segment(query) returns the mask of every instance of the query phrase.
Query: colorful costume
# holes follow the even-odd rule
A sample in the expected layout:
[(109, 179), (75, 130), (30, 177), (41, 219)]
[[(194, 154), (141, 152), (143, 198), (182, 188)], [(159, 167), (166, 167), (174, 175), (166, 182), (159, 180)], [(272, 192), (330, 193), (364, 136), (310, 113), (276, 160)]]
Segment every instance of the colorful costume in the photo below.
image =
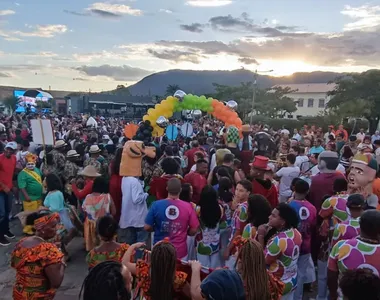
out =
[(91, 269), (97, 265), (98, 264), (105, 261), (114, 261), (121, 262), (123, 257), (125, 253), (128, 249), (129, 245), (125, 244), (121, 244), (120, 247), (115, 250), (111, 252), (98, 252), (94, 249), (91, 250), (88, 254), (86, 258), (86, 259), (89, 269)]

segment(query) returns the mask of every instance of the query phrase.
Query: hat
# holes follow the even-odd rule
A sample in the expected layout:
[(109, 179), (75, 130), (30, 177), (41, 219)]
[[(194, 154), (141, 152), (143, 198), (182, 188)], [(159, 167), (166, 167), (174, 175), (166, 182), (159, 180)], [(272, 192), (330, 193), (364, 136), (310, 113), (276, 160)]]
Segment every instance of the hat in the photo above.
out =
[(246, 124), (242, 126), (242, 132), (251, 132), (251, 128), (250, 125)]
[(81, 175), (88, 177), (99, 177), (102, 175), (100, 174), (99, 174), (94, 166), (88, 165), (90, 166), (86, 166), (83, 170), (83, 171), (78, 174)]
[(11, 148), (13, 150), (17, 150), (17, 143), (15, 142), (8, 142), (5, 147), (6, 148)]
[(61, 148), (67, 145), (65, 141), (63, 140), (60, 140), (56, 141), (56, 142), (54, 146), (54, 148), (59, 149), (57, 148)]
[(79, 155), (76, 150), (69, 150), (67, 153), (67, 158), (74, 157), (78, 157)]
[(244, 287), (243, 282), (239, 274), (234, 270), (219, 269), (214, 271), (206, 277), (201, 284), (201, 290), (203, 295), (206, 296), (206, 299), (225, 300), (244, 300), (246, 295)]
[(363, 196), (364, 195), (358, 194), (352, 194), (347, 198), (347, 202), (346, 206), (349, 208), (364, 208), (365, 206), (365, 202), (366, 202)]
[(110, 139), (109, 135), (103, 135), (102, 138), (104, 140), (110, 140)]
[(255, 156), (252, 165), (251, 163), (251, 167), (262, 170), (267, 170), (265, 171), (271, 170), (269, 166), (268, 165), (269, 159), (267, 157), (261, 156)]
[(378, 170), (378, 164), (376, 160), (377, 159), (374, 159), (373, 155), (369, 153), (357, 153), (353, 158), (352, 163), (364, 164), (377, 172)]
[(92, 154), (100, 153), (101, 151), (101, 150), (98, 145), (91, 145), (89, 149), (89, 153)]

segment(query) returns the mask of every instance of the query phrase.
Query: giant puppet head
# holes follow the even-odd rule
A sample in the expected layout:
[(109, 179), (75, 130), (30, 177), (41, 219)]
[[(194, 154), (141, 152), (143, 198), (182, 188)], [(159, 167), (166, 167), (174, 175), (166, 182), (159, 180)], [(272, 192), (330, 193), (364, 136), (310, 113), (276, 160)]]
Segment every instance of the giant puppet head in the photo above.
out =
[(243, 134), (242, 149), (244, 151), (249, 151), (252, 145), (250, 145), (250, 141), (249, 137), (251, 132), (251, 128), (250, 125), (246, 124), (242, 126), (242, 136)]
[(376, 160), (371, 154), (367, 153), (362, 154), (358, 153), (354, 157), (351, 164), (350, 171), (348, 178), (348, 191), (350, 194), (357, 193), (368, 194), (366, 195), (372, 194), (372, 183), (376, 176), (378, 169), (378, 165)]
[(227, 130), (227, 146), (231, 148), (236, 148), (240, 141), (240, 137), (238, 128), (234, 126), (229, 126)]
[(156, 147), (146, 147), (142, 141), (131, 140), (126, 142), (123, 148), (122, 157), (120, 167), (120, 176), (127, 177), (127, 176), (138, 177), (142, 175), (141, 164), (142, 166), (142, 160), (144, 156), (147, 156), (153, 158), (156, 156)]
[(336, 170), (339, 164), (339, 160), (338, 155), (336, 152), (330, 151), (324, 151), (319, 154), (318, 159), (318, 167), (321, 173), (332, 173), (336, 172)]

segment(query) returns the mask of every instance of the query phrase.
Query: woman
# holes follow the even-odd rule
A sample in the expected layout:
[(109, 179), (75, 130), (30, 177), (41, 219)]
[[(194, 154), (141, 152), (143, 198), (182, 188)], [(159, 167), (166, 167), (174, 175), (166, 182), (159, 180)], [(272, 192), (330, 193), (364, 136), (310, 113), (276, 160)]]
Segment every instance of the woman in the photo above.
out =
[(121, 187), (122, 177), (119, 175), (120, 171), (120, 166), (122, 155), (123, 148), (118, 148), (116, 152), (116, 155), (113, 161), (111, 162), (110, 167), (110, 172), (109, 189), (111, 197), (115, 205), (116, 211), (115, 219), (118, 223), (120, 218), (121, 213), (122, 199)]
[[(191, 203), (193, 194), (193, 189), (191, 185), (192, 184), (187, 183), (183, 183), (182, 186), (181, 192), (179, 198), (179, 199), (183, 201)], [(192, 203), (192, 204), (196, 205), (193, 203)], [(195, 209), (195, 206), (194, 207)]]
[(218, 202), (218, 194), (212, 186), (209, 185), (204, 187), (201, 193), (200, 198), (199, 206), (197, 206), (196, 210), (198, 214), (200, 223), (200, 231), (196, 237), (196, 242), (197, 258), (204, 267), (215, 269), (221, 266), (220, 256), (219, 252), (220, 248), (220, 233), (222, 225), (226, 226), (226, 223), (221, 224), (224, 212), (222, 207)]
[(345, 145), (342, 150), (342, 154), (340, 160), (340, 164), (342, 164), (346, 170), (348, 169), (351, 163), (351, 160), (354, 155), (352, 150), (351, 149), (349, 145)]
[(176, 270), (176, 256), (177, 256), (175, 248), (166, 238), (163, 241), (159, 242), (154, 246), (150, 256), (150, 264), (142, 260), (138, 260), (137, 263), (131, 263), (133, 253), (144, 245), (144, 243), (137, 243), (130, 246), (123, 258), (123, 264), (127, 266), (128, 270), (137, 277), (137, 291), (139, 291), (146, 300), (166, 300), (183, 299), (180, 294), (190, 295), (189, 284), (186, 282), (187, 274)]
[(101, 241), (101, 245), (91, 250), (88, 254), (86, 260), (88, 264), (89, 269), (93, 268), (100, 263), (104, 261), (114, 261), (121, 262), (123, 257), (129, 246), (130, 245), (125, 244), (121, 244), (115, 241), (115, 239), (118, 227), (118, 222), (111, 216), (103, 216), (98, 220), (97, 225), (97, 233)]
[(64, 276), (65, 265), (63, 257), (63, 253), (59, 250), (55, 244), (47, 242), (47, 240), (54, 238), (56, 234), (56, 227), (59, 219), (59, 215), (55, 213), (51, 214), (46, 212), (37, 212), (28, 216), (26, 222), (29, 225), (34, 226), (35, 231), (35, 235), (25, 238), (18, 242), (11, 255), (11, 265), (16, 271), (16, 279), (13, 290), (13, 299), (17, 300), (40, 299), (49, 300), (54, 299), (57, 289), (61, 286)]
[(235, 241), (239, 240), (238, 253), (236, 268), (238, 272), (241, 276), (244, 284), (246, 296), (246, 300), (277, 300), (281, 299), (283, 288), (284, 290), (284, 284), (278, 279), (273, 276), (266, 268), (266, 262), (262, 246), (257, 242), (251, 239), (238, 238)]
[(93, 268), (84, 280), (79, 297), (80, 300), (83, 292), (83, 300), (101, 300), (105, 299), (110, 300), (128, 300), (132, 299), (131, 295), (132, 281), (131, 274), (125, 266), (119, 262), (110, 260), (112, 261), (105, 261), (98, 264)]
[(269, 223), (261, 225), (258, 229), (258, 240), (264, 248), (265, 237), (271, 228), (273, 228), (277, 231), (272, 238), (269, 239), (264, 251), (266, 263), (269, 267), (269, 269), (277, 279), (281, 280), (285, 285), (282, 300), (294, 299), (293, 298), (297, 280), (297, 266), (299, 254), (299, 250), (301, 246), (302, 240), (301, 234), (297, 231), (298, 221), (298, 216), (295, 210), (286, 203), (280, 203), (272, 212), (269, 218)]
[(271, 206), (264, 196), (258, 194), (254, 194), (249, 196), (248, 201), (248, 218), (247, 220), (248, 224), (244, 228), (242, 234), (242, 238), (256, 240), (257, 236), (257, 230), (260, 225), (268, 223), (269, 217), (271, 213)]
[(86, 244), (86, 250), (89, 251), (98, 245), (98, 240), (96, 232), (96, 223), (99, 218), (110, 214), (115, 217), (116, 213), (116, 210), (111, 197), (109, 193), (109, 188), (106, 179), (101, 177), (97, 177), (94, 181), (92, 192), (91, 194), (87, 195), (83, 203), (82, 208), (86, 216), (84, 227), (84, 236)]

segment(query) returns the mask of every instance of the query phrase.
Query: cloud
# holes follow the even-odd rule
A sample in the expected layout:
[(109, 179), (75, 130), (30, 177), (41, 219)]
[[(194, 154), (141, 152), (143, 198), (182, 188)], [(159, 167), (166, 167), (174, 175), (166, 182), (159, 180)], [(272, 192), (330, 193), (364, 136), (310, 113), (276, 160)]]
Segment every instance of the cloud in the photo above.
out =
[(12, 15), (16, 13), (15, 11), (11, 10), (0, 10), (0, 16)]
[(97, 2), (90, 5), (86, 10), (90, 11), (95, 14), (102, 17), (118, 17), (122, 15), (126, 15), (139, 16), (143, 14), (141, 10), (137, 9), (134, 9), (127, 5), (121, 4), (113, 4), (106, 2)]
[(376, 29), (376, 27), (380, 25), (380, 6), (373, 6), (365, 5), (357, 7), (353, 7), (348, 5), (347, 4), (341, 12), (342, 14), (348, 16), (355, 21), (344, 25), (344, 30), (348, 31), (353, 30), (367, 30)]
[(203, 32), (204, 25), (199, 23), (193, 23), (189, 25), (180, 25), (180, 28), (183, 30), (195, 33), (199, 33)]
[(0, 78), (10, 78), (13, 76), (11, 74), (4, 72), (0, 72)]
[(258, 65), (259, 65), (259, 64), (256, 59), (248, 57), (242, 57), (238, 59), (238, 61), (243, 63), (247, 65), (252, 65), (250, 64)]
[(159, 9), (159, 12), (170, 14), (174, 13), (173, 12), (172, 10), (166, 9)]
[(74, 69), (88, 76), (103, 76), (112, 78), (118, 81), (127, 81), (136, 80), (141, 78), (154, 72), (138, 68), (132, 67), (127, 65), (119, 66), (104, 65), (98, 66), (89, 66), (83, 65), (83, 66), (75, 68)]
[(79, 12), (67, 10), (62, 11), (67, 14), (69, 14), (77, 16), (90, 16), (90, 13), (86, 12), (86, 13)]
[(148, 49), (148, 53), (154, 56), (155, 57), (166, 60), (176, 62), (181, 62), (185, 61), (190, 62), (195, 64), (199, 64), (200, 62), (200, 58), (203, 56), (194, 51), (168, 50), (157, 51), (152, 49)]
[(74, 81), (89, 81), (89, 79), (78, 77), (77, 78), (73, 78)]
[(230, 0), (189, 0), (185, 3), (190, 6), (201, 7), (212, 7), (225, 6), (230, 4), (234, 1)]
[(16, 31), (10, 32), (13, 34), (18, 36), (27, 37), (36, 37), (47, 38), (51, 38), (59, 34), (62, 34), (68, 31), (68, 29), (66, 25), (62, 25), (59, 24), (55, 25), (38, 25), (34, 27), (28, 27), (34, 30), (26, 32), (22, 31)]

